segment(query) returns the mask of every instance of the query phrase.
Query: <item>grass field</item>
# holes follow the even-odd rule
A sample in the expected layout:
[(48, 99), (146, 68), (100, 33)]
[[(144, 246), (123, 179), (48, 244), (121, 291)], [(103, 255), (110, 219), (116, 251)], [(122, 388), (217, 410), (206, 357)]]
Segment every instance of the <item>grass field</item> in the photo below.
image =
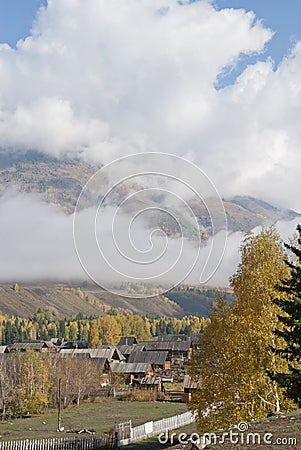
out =
[(61, 425), (65, 428), (64, 432), (59, 433), (56, 431), (57, 425), (57, 415), (55, 411), (41, 415), (24, 419), (18, 419), (0, 422), (0, 430), (1, 440), (22, 439), (29, 439), (53, 437), (74, 436), (76, 433), (66, 433), (67, 430), (80, 430), (84, 428), (96, 430), (96, 436), (108, 432), (114, 427), (114, 421), (121, 422), (131, 419), (134, 426), (141, 424), (150, 420), (156, 420), (182, 413), (187, 411), (187, 406), (182, 403), (154, 402), (134, 402), (122, 401), (112, 398), (99, 398), (94, 403), (86, 402), (77, 407), (74, 406), (62, 411), (62, 418)]
[[(156, 402), (135, 402), (121, 401), (111, 398), (99, 398), (94, 403), (86, 402), (80, 406), (68, 408), (62, 412), (62, 425), (67, 429), (79, 430), (85, 428), (95, 429), (97, 436), (109, 432), (113, 427), (114, 421), (121, 422), (131, 419), (133, 427), (150, 420), (155, 420), (181, 413), (187, 411), (187, 405), (180, 403)], [(19, 419), (0, 423), (1, 440), (28, 439), (52, 437), (74, 436), (75, 433), (71, 434), (64, 432), (56, 433), (57, 421), (56, 411), (46, 414), (25, 419)], [(278, 437), (287, 438), (296, 437), (296, 443), (292, 446), (284, 444), (286, 449), (294, 449), (301, 448), (301, 410), (290, 413), (284, 416), (274, 417), (265, 420), (249, 423), (249, 432), (259, 432), (262, 436), (269, 431), (273, 436), (273, 443)], [(152, 439), (126, 447), (129, 450), (161, 450), (168, 448), (168, 444), (162, 447), (157, 438)], [(189, 434), (196, 431), (196, 424), (192, 424), (177, 430), (177, 436), (181, 431)], [(226, 441), (221, 447), (226, 450), (240, 449), (247, 448), (238, 444), (234, 446)], [(261, 450), (268, 449), (272, 445), (266, 446), (261, 442), (260, 446), (252, 445), (252, 450)], [(214, 449), (216, 445), (207, 447)]]

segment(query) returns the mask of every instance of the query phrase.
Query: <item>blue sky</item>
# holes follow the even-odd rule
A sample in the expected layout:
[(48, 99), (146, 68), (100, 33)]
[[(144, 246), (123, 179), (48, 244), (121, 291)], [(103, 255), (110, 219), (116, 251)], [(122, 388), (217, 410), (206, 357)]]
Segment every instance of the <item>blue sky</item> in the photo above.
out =
[(46, 4), (46, 0), (0, 0), (0, 42), (5, 42), (14, 47), (16, 43), (19, 39), (24, 39), (30, 32), (31, 25), (37, 11), (42, 4)]
[(264, 53), (258, 56), (242, 58), (241, 62), (235, 69), (220, 80), (220, 87), (233, 82), (237, 75), (244, 69), (246, 65), (259, 60), (266, 60), (267, 56), (272, 56), (276, 67), (282, 59), (285, 56), (296, 41), (301, 39), (301, 28), (300, 24), (301, 10), (301, 4), (300, 0), (215, 0), (215, 4), (218, 9), (227, 7), (232, 8), (242, 8), (246, 10), (253, 10), (258, 18), (262, 20), (264, 25), (272, 29), (276, 33), (268, 44)]
[(268, 46), (268, 54), (269, 52), (277, 64), (291, 46), (294, 41), (301, 38), (300, 16), (301, 14), (301, 4), (300, 0), (215, 0), (215, 5), (219, 8), (223, 8), (227, 7), (234, 8), (242, 8), (248, 10), (252, 10), (256, 13), (257, 17), (263, 20), (263, 24), (273, 29), (275, 35)]

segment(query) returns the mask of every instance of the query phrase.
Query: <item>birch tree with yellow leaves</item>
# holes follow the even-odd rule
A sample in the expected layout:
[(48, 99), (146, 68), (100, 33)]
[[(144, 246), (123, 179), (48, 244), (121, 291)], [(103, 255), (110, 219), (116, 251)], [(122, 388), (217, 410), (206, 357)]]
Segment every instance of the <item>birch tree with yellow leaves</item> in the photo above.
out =
[(204, 331), (200, 352), (195, 355), (192, 366), (191, 373), (194, 379), (199, 382), (200, 386), (192, 399), (192, 407), (198, 411), (198, 422), (201, 431), (207, 431), (264, 417), (270, 412), (279, 410), (284, 399), (283, 392), (276, 383), (269, 378), (268, 372), (281, 370), (282, 361), (270, 350), (281, 343), (274, 333), (277, 321), (277, 308), (272, 301), (276, 293), (276, 285), (288, 276), (284, 248), (279, 236), (273, 228), (269, 228), (256, 235), (251, 233), (246, 236), (241, 246), (241, 261), (235, 274), (231, 277), (230, 282), (235, 294), (235, 300), (229, 308), (222, 299), (219, 299), (212, 313), (211, 322)]

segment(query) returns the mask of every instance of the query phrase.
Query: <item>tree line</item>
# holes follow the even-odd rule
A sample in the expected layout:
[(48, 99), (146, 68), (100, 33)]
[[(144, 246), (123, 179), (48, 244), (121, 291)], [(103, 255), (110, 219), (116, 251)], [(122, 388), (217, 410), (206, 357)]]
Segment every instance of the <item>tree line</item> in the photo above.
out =
[(83, 340), (88, 341), (89, 346), (92, 348), (100, 344), (117, 344), (121, 336), (135, 336), (138, 342), (146, 340), (150, 340), (152, 336), (177, 333), (176, 334), (201, 333), (209, 320), (196, 316), (188, 316), (181, 318), (160, 317), (162, 318), (143, 317), (136, 315), (106, 315), (99, 317), (85, 318), (80, 315), (73, 319), (67, 319), (59, 320), (55, 319), (50, 311), (43, 311), (39, 309), (32, 318), (8, 317), (0, 313), (0, 337), (2, 345), (8, 345), (26, 340), (49, 340), (52, 338), (58, 338), (70, 341)]

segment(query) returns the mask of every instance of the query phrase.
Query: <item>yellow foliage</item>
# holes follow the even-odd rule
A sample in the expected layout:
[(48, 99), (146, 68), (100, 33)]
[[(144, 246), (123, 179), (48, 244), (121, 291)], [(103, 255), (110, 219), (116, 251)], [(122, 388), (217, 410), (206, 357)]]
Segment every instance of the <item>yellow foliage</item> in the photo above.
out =
[(287, 273), (287, 268), (284, 262), (284, 251), (278, 235), (273, 229), (264, 230), (258, 235), (248, 234), (241, 248), (241, 262), (231, 280), (236, 299), (231, 306), (227, 307), (223, 299), (219, 298), (211, 318), (211, 322), (205, 329), (200, 352), (195, 355), (192, 367), (192, 376), (202, 383), (192, 399), (192, 407), (198, 410), (200, 431), (206, 431), (264, 417), (271, 411), (279, 408), (283, 398), (283, 392), (267, 375), (267, 371), (275, 371), (281, 362), (271, 352), (271, 346), (275, 344), (275, 337), (273, 333), (277, 319), (277, 312), (272, 302), (273, 297), (276, 293), (275, 286)]

